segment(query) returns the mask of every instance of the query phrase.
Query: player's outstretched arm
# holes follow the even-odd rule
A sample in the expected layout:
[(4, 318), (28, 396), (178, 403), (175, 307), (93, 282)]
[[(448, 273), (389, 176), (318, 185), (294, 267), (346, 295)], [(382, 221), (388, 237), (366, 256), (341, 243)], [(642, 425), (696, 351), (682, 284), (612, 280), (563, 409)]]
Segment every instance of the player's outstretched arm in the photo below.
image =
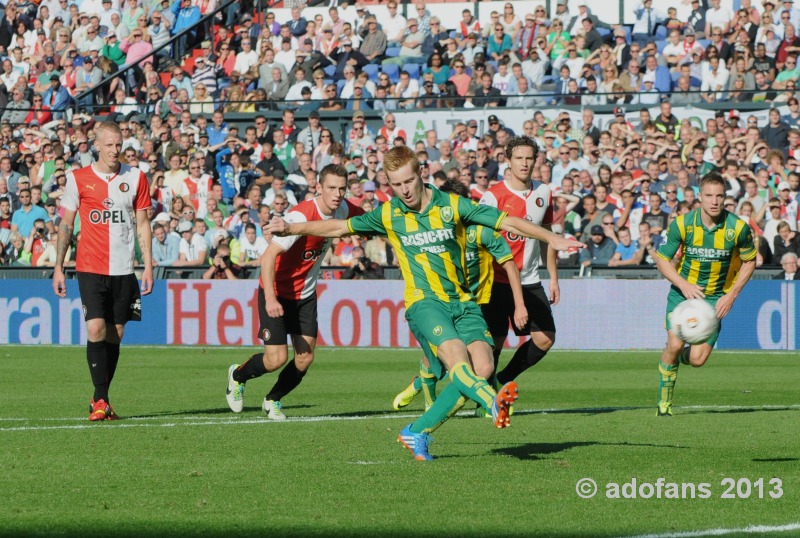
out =
[(548, 243), (554, 249), (560, 251), (567, 250), (571, 248), (582, 248), (586, 246), (585, 244), (573, 239), (564, 238), (540, 226), (534, 224), (524, 219), (516, 217), (508, 216), (503, 221), (500, 227), (504, 231), (518, 235), (535, 239)]
[(63, 214), (58, 230), (56, 251), (55, 268), (53, 278), (53, 289), (57, 296), (62, 297), (66, 297), (66, 291), (65, 276), (63, 270), (63, 266), (68, 248), (71, 242), (74, 223), (76, 212), (67, 210)]
[(332, 219), (324, 221), (317, 221), (297, 223), (290, 223), (279, 217), (273, 217), (263, 231), (279, 236), (298, 235), (323, 237), (330, 238), (341, 237), (352, 234), (349, 229), (346, 220), (338, 219)]
[(729, 313), (733, 303), (754, 272), (756, 265), (756, 259), (754, 258), (748, 261), (743, 261), (735, 282), (731, 289), (718, 300), (716, 304), (716, 312), (718, 319), (722, 319)]
[(666, 279), (678, 288), (686, 299), (705, 299), (705, 294), (704, 289), (698, 285), (689, 283), (686, 279), (681, 276), (671, 261), (657, 254), (655, 257), (657, 267)]

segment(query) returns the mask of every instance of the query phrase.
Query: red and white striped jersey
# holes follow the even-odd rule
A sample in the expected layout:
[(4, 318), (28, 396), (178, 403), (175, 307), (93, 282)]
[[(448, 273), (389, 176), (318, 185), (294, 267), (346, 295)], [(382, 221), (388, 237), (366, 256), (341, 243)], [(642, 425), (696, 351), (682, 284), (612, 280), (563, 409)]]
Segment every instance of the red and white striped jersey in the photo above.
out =
[(207, 200), (213, 185), (213, 178), (207, 174), (202, 174), (200, 178), (187, 177), (181, 184), (180, 196), (189, 198), (195, 209), (197, 218), (205, 218), (207, 214)]
[[(522, 218), (538, 225), (552, 225), (554, 206), (552, 192), (547, 184), (532, 180), (531, 191), (516, 191), (509, 189), (505, 182), (500, 182), (489, 189), (481, 199), (480, 204), (495, 207), (511, 216)], [(523, 285), (539, 283), (540, 248), (539, 241), (501, 231), (510, 246), (516, 264), (520, 271), (521, 281)], [(501, 282), (508, 283), (507, 273), (495, 263), (495, 280)]]
[(81, 223), (81, 238), (78, 246), (76, 267), (78, 271), (106, 275), (124, 275), (133, 273), (135, 241), (135, 211), (145, 209), (151, 205), (148, 182), (144, 173), (139, 169), (123, 164), (117, 174), (99, 174), (92, 165), (68, 171), (65, 192), (61, 199), (61, 207), (69, 211), (78, 211)]
[[(277, 237), (271, 239), (286, 251), (276, 259), (275, 280), (275, 294), (285, 299), (304, 299), (314, 294), (323, 257), (330, 245), (330, 239), (311, 236), (293, 236)], [(332, 219), (347, 219), (365, 212), (345, 199), (331, 216), (324, 216), (320, 210), (317, 199), (313, 199), (302, 202), (290, 210), (285, 217), (286, 222), (295, 223), (321, 221)]]

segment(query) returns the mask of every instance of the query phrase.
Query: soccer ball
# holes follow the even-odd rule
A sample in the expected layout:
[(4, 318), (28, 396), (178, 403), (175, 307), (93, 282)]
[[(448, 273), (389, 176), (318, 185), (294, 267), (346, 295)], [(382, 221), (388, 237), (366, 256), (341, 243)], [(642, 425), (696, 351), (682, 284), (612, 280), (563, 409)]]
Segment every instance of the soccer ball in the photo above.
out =
[(682, 341), (691, 344), (700, 344), (705, 342), (712, 336), (719, 326), (719, 322), (714, 307), (706, 301), (701, 299), (690, 299), (681, 303), (673, 310), (670, 320), (671, 328)]

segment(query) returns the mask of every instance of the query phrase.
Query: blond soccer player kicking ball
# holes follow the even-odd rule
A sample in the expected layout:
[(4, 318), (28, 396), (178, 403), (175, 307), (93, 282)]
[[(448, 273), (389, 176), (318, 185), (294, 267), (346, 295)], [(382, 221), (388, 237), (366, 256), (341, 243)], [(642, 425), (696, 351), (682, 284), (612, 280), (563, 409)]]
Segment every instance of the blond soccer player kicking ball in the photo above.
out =
[(419, 460), (433, 460), (428, 451), (429, 433), (445, 421), (463, 405), (467, 398), (475, 401), (491, 414), (495, 427), (504, 428), (510, 424), (508, 409), (518, 396), (516, 382), (507, 383), (496, 392), (485, 379), (493, 373), (492, 339), (478, 306), (466, 283), (462, 261), (467, 227), (473, 223), (547, 241), (558, 250), (581, 247), (577, 241), (566, 239), (522, 219), (512, 217), (494, 208), (479, 205), (453, 194), (445, 194), (424, 184), (420, 176), (420, 165), (413, 150), (402, 145), (385, 153), (384, 164), (395, 198), (374, 211), (345, 220), (332, 219), (324, 222), (288, 223), (279, 218), (273, 219), (265, 231), (278, 235), (312, 235), (326, 237), (338, 237), (354, 233), (386, 236), (397, 254), (405, 284), (406, 318), (413, 333), (421, 345), (430, 347), (438, 360), (431, 366), (435, 374), (447, 369), (451, 382), (425, 414), (402, 430), (398, 439)]
[[(756, 265), (756, 251), (751, 229), (742, 219), (724, 209), (726, 182), (718, 173), (712, 172), (703, 177), (700, 183), (700, 207), (676, 218), (668, 227), (667, 240), (657, 251), (656, 261), (658, 269), (672, 284), (668, 297), (666, 317), (667, 343), (659, 364), (660, 380), (657, 416), (672, 416), (673, 393), (679, 366), (684, 363), (695, 367), (702, 367), (709, 357), (721, 329), (721, 325), (707, 342), (700, 344), (687, 346), (670, 327), (670, 316), (677, 305), (688, 299), (703, 299), (715, 307), (717, 317), (721, 320), (729, 313), (734, 302), (752, 275)], [(676, 268), (671, 261), (681, 248), (680, 262)]]

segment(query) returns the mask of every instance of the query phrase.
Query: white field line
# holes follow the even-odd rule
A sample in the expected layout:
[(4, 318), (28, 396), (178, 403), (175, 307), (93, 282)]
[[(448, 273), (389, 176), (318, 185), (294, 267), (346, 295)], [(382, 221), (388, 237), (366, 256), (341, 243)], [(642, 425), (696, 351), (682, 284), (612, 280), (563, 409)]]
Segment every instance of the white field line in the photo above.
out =
[[(190, 345), (123, 345), (123, 349), (144, 349), (163, 350), (176, 349), (183, 350), (232, 351), (243, 352), (252, 349), (260, 349), (262, 346), (222, 346), (210, 345), (206, 346)], [(420, 347), (397, 348), (393, 347), (349, 347), (321, 346), (316, 351), (329, 352), (335, 352), (340, 350), (365, 352), (396, 351), (420, 354)], [(551, 353), (606, 353), (623, 354), (660, 353), (661, 347), (657, 349), (624, 349), (620, 350), (598, 349), (576, 349), (554, 348)], [(788, 355), (797, 356), (797, 351), (765, 350), (714, 350), (713, 355), (741, 354), (745, 353), (771, 355)], [(3, 348), (25, 348), (29, 349), (56, 348), (85, 348), (85, 345), (53, 345), (3, 344)], [(512, 351), (509, 349), (504, 348), (504, 351)]]
[(777, 526), (757, 525), (751, 525), (747, 527), (739, 528), (731, 528), (727, 529), (723, 528), (712, 529), (700, 531), (688, 531), (668, 533), (639, 535), (628, 537), (629, 538), (691, 538), (713, 536), (723, 536), (733, 534), (769, 534), (790, 532), (800, 530), (800, 522)]
[[(164, 415), (144, 417), (132, 417), (112, 424), (104, 423), (104, 427), (126, 428), (233, 425), (323, 422), (377, 420), (396, 419), (413, 419), (420, 416), (421, 411), (416, 413), (390, 413), (379, 415), (363, 415), (341, 416), (332, 415), (299, 417), (290, 417), (283, 421), (272, 421), (263, 416), (258, 415), (247, 418), (231, 414), (219, 417), (200, 415)], [(103, 427), (96, 424), (89, 424), (86, 417), (37, 419), (18, 417), (0, 417), (0, 423), (49, 422), (73, 422), (77, 424), (33, 425), (25, 425), (0, 427), (0, 432), (37, 431), (82, 429)], [(522, 410), (516, 410), (515, 415), (524, 415), (626, 411), (649, 410), (653, 406), (641, 407), (621, 407), (571, 408), (561, 408)], [(800, 410), (800, 404), (790, 405), (740, 406), (730, 405), (701, 405), (676, 407), (676, 409), (697, 410), (713, 409), (726, 410)], [(474, 410), (458, 412), (459, 416), (474, 416)]]

